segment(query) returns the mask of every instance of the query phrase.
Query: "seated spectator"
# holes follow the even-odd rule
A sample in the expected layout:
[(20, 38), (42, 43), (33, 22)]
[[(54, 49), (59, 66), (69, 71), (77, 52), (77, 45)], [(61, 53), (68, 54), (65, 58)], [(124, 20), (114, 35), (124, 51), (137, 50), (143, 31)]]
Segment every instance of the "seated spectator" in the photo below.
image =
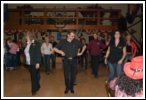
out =
[(116, 83), (118, 78), (116, 77), (111, 81), (109, 82), (109, 86), (111, 90), (115, 90)]
[(124, 65), (124, 69), (123, 69), (125, 74), (121, 76), (118, 78), (116, 78), (109, 83), (110, 88), (113, 90), (115, 90), (115, 96), (118, 97), (142, 97), (143, 95), (143, 56), (137, 56), (139, 57), (134, 57), (132, 60), (132, 62), (128, 62)]

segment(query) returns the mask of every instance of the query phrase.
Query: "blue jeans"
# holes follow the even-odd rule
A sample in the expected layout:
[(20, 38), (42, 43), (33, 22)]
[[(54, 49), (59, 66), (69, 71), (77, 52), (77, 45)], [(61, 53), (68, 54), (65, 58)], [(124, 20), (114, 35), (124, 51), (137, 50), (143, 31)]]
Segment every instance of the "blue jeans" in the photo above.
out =
[(17, 59), (16, 54), (10, 54), (11, 58), (10, 64), (11, 66), (9, 67), (14, 67), (12, 68), (16, 67), (17, 63)]
[(115, 75), (118, 77), (122, 74), (122, 64), (114, 63), (108, 62), (109, 72), (109, 76), (108, 81), (110, 81), (114, 79)]
[(11, 54), (9, 53), (5, 53), (4, 58), (6, 68), (7, 67), (11, 67)]
[(45, 72), (46, 71), (50, 71), (50, 55), (44, 55), (43, 59), (44, 58), (43, 62), (44, 61)]
[(56, 55), (55, 54), (51, 54), (50, 57), (52, 58), (50, 58), (52, 62), (52, 68), (55, 68), (56, 64)]

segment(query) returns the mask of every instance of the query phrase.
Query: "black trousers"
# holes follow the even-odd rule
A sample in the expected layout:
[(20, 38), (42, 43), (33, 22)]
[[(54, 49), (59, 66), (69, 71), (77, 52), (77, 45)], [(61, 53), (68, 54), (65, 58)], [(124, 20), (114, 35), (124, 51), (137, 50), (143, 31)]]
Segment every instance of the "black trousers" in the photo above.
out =
[(37, 88), (40, 88), (40, 82), (39, 84), (40, 78), (39, 68), (38, 70), (37, 68), (36, 70), (35, 65), (29, 65), (29, 69), (31, 77), (32, 93), (33, 92), (35, 92), (39, 89)]
[(91, 62), (92, 68), (92, 72), (95, 77), (98, 77), (98, 69), (100, 58), (100, 56), (98, 55), (96, 56), (91, 56)]
[(77, 63), (77, 59), (70, 59), (64, 58), (63, 62), (64, 68), (64, 74), (66, 89), (69, 90), (73, 90), (73, 88), (76, 77)]

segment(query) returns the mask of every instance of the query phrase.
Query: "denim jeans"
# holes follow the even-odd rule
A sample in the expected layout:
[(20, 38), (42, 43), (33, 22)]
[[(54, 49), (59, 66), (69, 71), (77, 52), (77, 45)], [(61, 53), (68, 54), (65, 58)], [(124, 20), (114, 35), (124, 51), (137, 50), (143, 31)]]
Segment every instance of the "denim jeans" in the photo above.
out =
[(11, 54), (9, 53), (5, 53), (4, 58), (4, 62), (6, 67), (11, 67), (11, 62), (10, 64), (11, 60)]
[(50, 55), (44, 55), (43, 59), (44, 58), (43, 60), (44, 62), (45, 71), (47, 71), (45, 72), (50, 71)]
[(17, 64), (17, 58), (16, 54), (10, 54), (11, 56), (11, 60), (10, 65), (12, 66), (9, 66), (15, 68)]
[(52, 68), (55, 68), (56, 64), (56, 54), (51, 54), (50, 57), (52, 64)]
[(122, 64), (114, 63), (108, 62), (109, 72), (109, 76), (108, 81), (110, 81), (114, 79), (115, 75), (118, 77), (122, 74)]

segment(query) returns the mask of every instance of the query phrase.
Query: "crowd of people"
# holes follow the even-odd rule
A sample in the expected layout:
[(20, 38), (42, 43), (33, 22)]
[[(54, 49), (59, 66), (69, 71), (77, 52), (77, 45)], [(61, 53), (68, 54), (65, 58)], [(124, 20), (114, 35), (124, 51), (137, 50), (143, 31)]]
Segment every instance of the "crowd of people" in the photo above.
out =
[[(98, 69), (100, 62), (101, 58), (104, 59), (103, 63), (105, 63), (109, 70), (108, 81), (109, 85), (114, 80), (115, 85), (112, 88), (118, 92), (115, 92), (115, 96), (137, 96), (137, 92), (141, 92), (143, 87), (142, 88), (143, 83), (142, 76), (141, 77), (137, 74), (135, 73), (141, 73), (143, 72), (142, 68), (143, 66), (141, 61), (143, 61), (142, 56), (140, 57), (142, 58), (135, 58), (137, 51), (137, 46), (132, 40), (129, 34), (124, 37), (123, 36), (120, 31), (116, 30), (113, 34), (110, 34), (106, 32), (101, 32), (93, 33), (93, 38), (91, 41), (87, 42), (83, 34), (79, 37), (75, 34), (75, 31), (71, 31), (67, 32), (66, 38), (61, 40), (57, 42), (56, 43), (55, 38), (53, 35), (49, 35), (46, 30), (46, 32), (42, 31), (43, 32), (35, 31), (22, 31), (26, 34), (25, 35), (16, 40), (15, 38), (12, 42), (12, 39), (8, 38), (5, 40), (4, 49), (4, 62), (6, 69), (7, 70), (11, 70), (16, 69), (16, 66), (19, 66), (21, 62), (20, 59), (22, 54), (24, 53), (25, 55), (25, 63), (29, 68), (31, 77), (32, 89), (32, 95), (36, 94), (36, 93), (40, 88), (40, 74), (39, 69), (41, 64), (43, 64), (46, 74), (49, 75), (51, 70), (51, 68), (55, 68), (56, 64), (56, 58), (59, 53), (62, 56), (63, 60), (64, 75), (65, 83), (66, 88), (65, 89), (64, 93), (67, 94), (69, 90), (72, 93), (74, 93), (74, 84), (76, 80), (76, 75), (77, 67), (78, 63), (81, 64), (81, 67), (86, 70), (90, 64), (88, 63), (91, 62), (91, 67), (93, 76), (98, 79), (99, 77), (98, 73)], [(133, 76), (128, 76), (127, 70), (130, 71), (134, 71), (134, 72)], [(136, 63), (134, 63), (135, 65), (132, 63), (137, 61), (137, 59), (140, 59), (138, 63), (139, 63), (139, 67)], [(23, 44), (22, 40), (22, 37), (24, 37), (26, 41)], [(132, 61), (128, 66), (127, 62)], [(90, 61), (87, 60), (89, 60), (89, 56), (91, 57)], [(141, 69), (136, 69), (135, 66), (139, 68)], [(123, 94), (119, 92), (120, 91), (124, 92), (123, 93)], [(139, 77), (141, 78), (133, 78), (135, 77)], [(129, 86), (130, 82), (132, 84)], [(141, 94), (138, 96), (142, 96)], [(50, 62), (51, 60), (52, 64)], [(134, 89), (136, 90), (131, 90)]]

